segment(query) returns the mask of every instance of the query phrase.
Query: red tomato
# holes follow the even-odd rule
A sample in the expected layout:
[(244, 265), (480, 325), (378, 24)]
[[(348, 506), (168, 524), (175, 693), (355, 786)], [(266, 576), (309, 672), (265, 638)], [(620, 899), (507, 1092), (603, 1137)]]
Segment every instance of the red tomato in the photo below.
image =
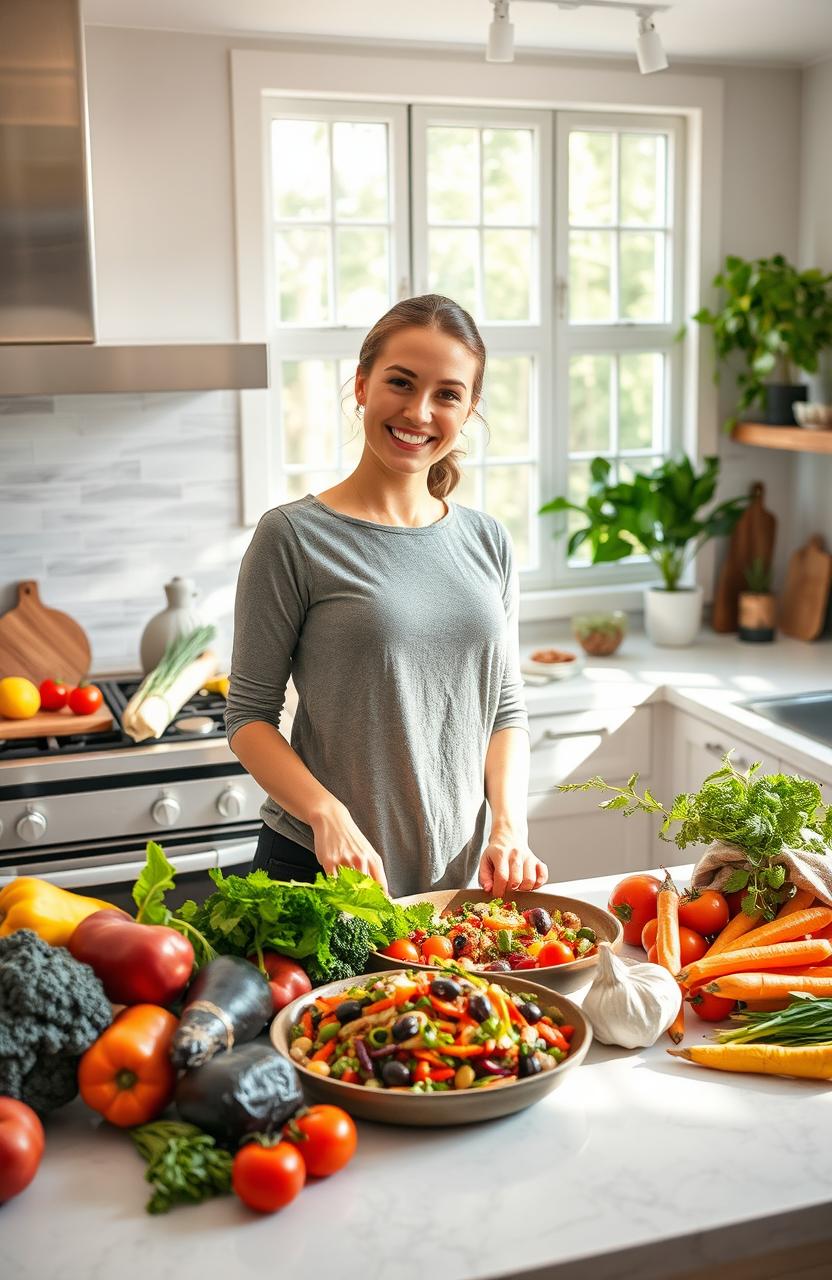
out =
[(661, 883), (656, 877), (644, 874), (637, 874), (626, 877), (614, 887), (608, 903), (608, 910), (618, 918), (624, 927), (624, 941), (636, 947), (640, 944), (642, 930), (647, 922), (658, 914), (656, 902)]
[(713, 890), (703, 890), (695, 896), (682, 895), (679, 904), (679, 923), (703, 935), (717, 935), (725, 926), (731, 916), (728, 903), (722, 894)]
[(558, 940), (552, 940), (544, 944), (537, 956), (537, 963), (539, 967), (547, 967), (571, 962), (575, 959), (575, 955), (571, 947), (565, 942)]
[[(331, 1175), (345, 1166), (353, 1156), (357, 1143), (356, 1127), (350, 1116), (339, 1107), (330, 1105), (318, 1105), (301, 1112), (288, 1123), (283, 1132), (284, 1139), (295, 1144), (302, 1158), (308, 1175), (319, 1177)], [(420, 1061), (414, 1074), (416, 1079), (424, 1079), (425, 1075), (419, 1075), (419, 1068), (430, 1065)]]
[(686, 1001), (699, 1018), (706, 1021), (721, 1021), (728, 1018), (735, 1005), (735, 1001), (720, 997), (704, 991), (698, 991)]
[(449, 938), (442, 936), (433, 936), (425, 939), (421, 946), (422, 954), (427, 963), (435, 959), (453, 959), (453, 945)]
[(649, 947), (647, 954), (647, 960), (651, 963), (659, 965), (657, 944), (655, 943)]
[[(681, 964), (683, 968), (693, 963), (704, 955), (708, 949), (708, 944), (702, 936), (683, 926), (679, 926)], [(649, 947), (647, 958), (652, 963), (659, 964), (657, 947), (655, 943)]]
[(655, 918), (648, 921), (643, 928), (641, 935), (641, 944), (646, 952), (655, 944), (656, 940), (658, 925), (658, 920)]
[(40, 1120), (34, 1111), (23, 1102), (7, 1097), (0, 1097), (0, 1203), (10, 1199), (24, 1190), (32, 1181), (38, 1169), (45, 1145), (44, 1131)]
[(58, 711), (67, 705), (69, 690), (63, 682), (48, 679), (39, 684), (39, 691), (41, 702), (41, 709), (48, 711)]
[(291, 1202), (303, 1188), (306, 1178), (306, 1167), (298, 1149), (289, 1142), (281, 1141), (274, 1145), (264, 1146), (255, 1141), (244, 1144), (235, 1155), (232, 1166), (232, 1187), (237, 1196), (249, 1207), (260, 1212), (274, 1212)]
[(91, 715), (102, 705), (103, 696), (99, 688), (92, 684), (82, 684), (72, 690), (69, 694), (68, 703), (72, 712), (77, 715)]
[[(312, 984), (306, 972), (296, 961), (272, 951), (263, 951), (263, 961), (272, 994), (273, 1009), (275, 1014), (300, 996), (312, 991)], [(257, 964), (257, 956), (248, 956), (250, 962)]]
[(406, 939), (397, 939), (382, 950), (381, 954), (409, 963), (420, 963), (420, 953), (415, 944)]

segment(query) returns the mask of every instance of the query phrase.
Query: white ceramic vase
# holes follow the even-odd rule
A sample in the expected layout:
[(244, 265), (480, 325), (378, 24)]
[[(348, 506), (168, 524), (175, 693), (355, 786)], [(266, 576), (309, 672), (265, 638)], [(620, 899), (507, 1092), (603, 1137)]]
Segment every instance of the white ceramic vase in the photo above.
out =
[(144, 675), (157, 666), (170, 643), (183, 635), (189, 634), (203, 622), (202, 617), (194, 605), (197, 594), (194, 582), (189, 579), (176, 576), (164, 586), (168, 607), (151, 618), (143, 632), (140, 644), (140, 656)]
[(700, 585), (670, 591), (661, 587), (650, 587), (645, 590), (645, 630), (652, 643), (659, 646), (680, 647), (691, 645), (697, 637), (701, 623), (704, 591)]

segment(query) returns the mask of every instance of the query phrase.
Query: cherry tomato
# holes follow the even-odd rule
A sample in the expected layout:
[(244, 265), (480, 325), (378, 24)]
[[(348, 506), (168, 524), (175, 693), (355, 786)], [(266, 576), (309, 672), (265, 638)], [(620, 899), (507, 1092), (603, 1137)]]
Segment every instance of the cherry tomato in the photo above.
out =
[(537, 956), (538, 967), (547, 967), (572, 962), (575, 958), (575, 954), (568, 944), (560, 940), (553, 940), (544, 944)]
[(420, 953), (416, 945), (407, 939), (397, 939), (382, 950), (381, 954), (409, 963), (420, 963)]
[(614, 887), (608, 903), (608, 910), (618, 918), (624, 927), (624, 941), (633, 946), (640, 945), (642, 929), (646, 923), (657, 915), (657, 896), (662, 883), (655, 877), (644, 874), (637, 874), (626, 877)]
[[(682, 968), (692, 964), (703, 956), (708, 949), (708, 944), (702, 936), (683, 926), (679, 926), (680, 942), (680, 959)], [(659, 964), (657, 944), (653, 943), (648, 951), (647, 958), (652, 963)]]
[(39, 685), (39, 691), (41, 702), (41, 709), (48, 711), (59, 711), (68, 704), (69, 690), (63, 682), (47, 679)]
[[(345, 1166), (353, 1156), (357, 1143), (356, 1127), (350, 1116), (339, 1107), (330, 1105), (318, 1105), (301, 1112), (284, 1128), (283, 1136), (288, 1142), (295, 1143), (304, 1163), (308, 1175), (319, 1177), (331, 1175)], [(425, 1079), (430, 1069), (428, 1062), (419, 1062), (414, 1075), (415, 1079)], [(418, 1070), (427, 1066), (428, 1072), (421, 1076)]]
[(297, 1147), (283, 1140), (274, 1145), (264, 1146), (255, 1141), (244, 1144), (235, 1155), (232, 1166), (232, 1186), (235, 1193), (248, 1207), (263, 1213), (273, 1212), (287, 1205), (299, 1194), (306, 1181), (306, 1167)]
[(449, 959), (453, 958), (453, 944), (449, 938), (442, 936), (433, 936), (425, 939), (421, 948), (423, 956), (428, 963), (434, 959)]
[[(275, 1013), (281, 1010), (297, 998), (311, 991), (312, 985), (307, 973), (296, 961), (272, 951), (263, 951), (263, 961), (272, 994), (273, 1009)], [(257, 964), (257, 956), (248, 956), (250, 962)]]
[(653, 918), (646, 923), (641, 934), (641, 944), (646, 952), (655, 944), (657, 935), (658, 923), (657, 918)]
[(713, 890), (703, 890), (695, 896), (682, 895), (679, 904), (679, 923), (703, 935), (718, 935), (728, 922), (730, 915), (728, 902), (722, 894)]
[(687, 1002), (697, 1016), (701, 1019), (707, 1021), (721, 1021), (727, 1019), (737, 1002), (703, 991), (697, 991)]
[(38, 1169), (45, 1145), (44, 1131), (40, 1120), (34, 1111), (23, 1102), (7, 1097), (0, 1097), (0, 1203), (10, 1199), (24, 1190), (32, 1181)]
[(91, 715), (102, 705), (103, 696), (99, 688), (92, 684), (82, 684), (75, 688), (69, 693), (68, 704), (72, 712), (77, 715)]

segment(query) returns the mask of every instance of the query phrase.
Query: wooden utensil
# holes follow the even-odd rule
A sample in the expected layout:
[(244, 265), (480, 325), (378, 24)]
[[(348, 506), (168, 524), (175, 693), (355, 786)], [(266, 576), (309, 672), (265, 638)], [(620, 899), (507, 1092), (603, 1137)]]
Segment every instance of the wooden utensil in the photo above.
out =
[(18, 604), (0, 619), (0, 678), (7, 676), (23, 676), (38, 685), (47, 678), (59, 679), (76, 685), (88, 672), (91, 659), (90, 643), (82, 627), (65, 613), (45, 607), (40, 600), (37, 582), (29, 580), (18, 583)]
[(832, 555), (825, 550), (822, 535), (813, 535), (805, 546), (794, 553), (790, 560), (780, 606), (780, 629), (784, 634), (807, 642), (816, 639), (823, 631), (832, 579)]
[(750, 503), (736, 525), (730, 539), (728, 552), (720, 572), (714, 597), (711, 622), (714, 630), (721, 633), (736, 631), (738, 627), (738, 599), (740, 592), (747, 589), (745, 572), (755, 560), (761, 559), (768, 568), (772, 564), (777, 518), (763, 507), (764, 489), (763, 483), (755, 482), (752, 487)]
[(101, 732), (111, 729), (113, 725), (113, 716), (105, 703), (97, 711), (89, 715), (75, 715), (67, 708), (54, 712), (39, 711), (35, 716), (28, 719), (12, 719), (0, 717), (0, 740), (15, 740), (49, 736), (58, 737), (74, 734)]

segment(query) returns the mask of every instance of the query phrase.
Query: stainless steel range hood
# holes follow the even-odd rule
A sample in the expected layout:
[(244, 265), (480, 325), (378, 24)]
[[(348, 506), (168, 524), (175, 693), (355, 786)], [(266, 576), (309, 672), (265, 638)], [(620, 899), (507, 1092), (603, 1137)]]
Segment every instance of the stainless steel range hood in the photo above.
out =
[(267, 348), (261, 343), (96, 344), (93, 233), (81, 0), (0, 0), (0, 396), (50, 395), (98, 392), (173, 391), (258, 388), (268, 386)]

